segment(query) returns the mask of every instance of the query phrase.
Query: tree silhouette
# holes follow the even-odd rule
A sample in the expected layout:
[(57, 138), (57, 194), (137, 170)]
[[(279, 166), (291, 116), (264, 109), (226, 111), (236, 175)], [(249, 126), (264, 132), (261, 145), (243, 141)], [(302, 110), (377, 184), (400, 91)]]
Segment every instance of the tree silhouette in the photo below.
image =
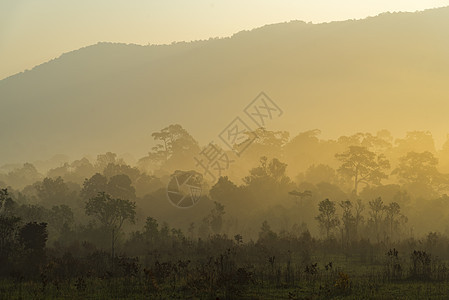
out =
[(348, 151), (334, 155), (342, 164), (338, 170), (342, 175), (352, 179), (354, 183), (354, 194), (358, 195), (358, 187), (360, 183), (368, 184), (380, 184), (382, 179), (388, 178), (387, 174), (384, 172), (390, 168), (390, 164), (384, 155), (377, 155), (373, 152), (369, 151), (367, 148), (358, 146), (350, 146)]
[(84, 180), (83, 187), (80, 193), (81, 196), (86, 200), (87, 200), (94, 197), (99, 193), (104, 192), (106, 192), (107, 186), (107, 177), (99, 173), (95, 173), (91, 178), (87, 179), (87, 178)]
[(375, 228), (374, 228), (377, 240), (378, 240), (378, 243), (380, 239), (379, 235), (380, 225), (382, 221), (383, 214), (385, 210), (385, 206), (381, 197), (379, 197), (374, 200), (369, 202), (370, 213), (369, 211), (369, 213), (371, 217), (371, 219), (374, 223)]
[(11, 252), (13, 248), (14, 237), (17, 230), (19, 226), (20, 218), (13, 216), (6, 216), (0, 213), (0, 263), (4, 263), (3, 259), (7, 258)]
[(35, 184), (35, 188), (37, 192), (38, 197), (44, 205), (55, 205), (60, 204), (66, 201), (69, 193), (69, 189), (62, 178), (58, 176), (56, 179), (48, 178), (48, 177), (43, 179), (43, 181)]
[(397, 219), (400, 215), (400, 205), (396, 202), (391, 202), (390, 204), (385, 207), (386, 215), (386, 220), (388, 224), (390, 233), (390, 238), (393, 238), (393, 234), (394, 228), (397, 222)]
[(335, 204), (334, 202), (329, 200), (330, 199), (325, 199), (319, 203), (319, 215), (315, 218), (317, 219), (319, 223), (321, 228), (325, 230), (326, 234), (326, 238), (329, 239), (331, 231), (336, 227), (338, 226), (340, 222), (339, 221), (336, 215), (336, 209)]
[(225, 213), (224, 209), (224, 205), (223, 205), (218, 202), (214, 202), (215, 207), (212, 210), (210, 214), (210, 225), (213, 232), (217, 234), (221, 232), (223, 221), (223, 216)]
[(146, 159), (150, 160), (160, 166), (169, 162), (169, 161), (178, 162), (186, 156), (186, 153), (192, 153), (196, 154), (200, 152), (200, 149), (197, 141), (179, 124), (174, 124), (164, 128), (158, 132), (151, 133), (155, 141), (160, 141), (160, 143), (154, 146)]
[(444, 190), (449, 187), (449, 179), (448, 175), (440, 173), (437, 168), (438, 164), (438, 159), (430, 152), (426, 151), (421, 153), (411, 152), (399, 159), (399, 166), (393, 170), (392, 175), (396, 175), (402, 183), (409, 185), (425, 187), (429, 189)]
[(85, 210), (87, 215), (96, 217), (99, 222), (108, 230), (112, 231), (112, 257), (114, 257), (115, 246), (114, 246), (119, 233), (125, 221), (133, 223), (135, 222), (135, 202), (131, 202), (130, 200), (124, 200), (112, 197), (104, 192), (100, 192), (97, 196), (90, 199), (86, 202)]
[(48, 237), (47, 227), (47, 223), (30, 222), (26, 224), (21, 228), (19, 230), (18, 235), (18, 239), (24, 250), (24, 258), (25, 270), (30, 274), (36, 274), (40, 267), (45, 261), (45, 251), (44, 251)]
[(110, 178), (108, 183), (107, 185), (107, 189), (106, 191), (111, 195), (116, 198), (133, 200), (136, 198), (135, 191), (135, 190), (130, 179), (127, 175), (123, 174), (119, 174), (121, 175), (116, 175)]
[(0, 214), (3, 215), (7, 215), (11, 214), (13, 209), (16, 204), (9, 195), (8, 190), (6, 189), (0, 189)]

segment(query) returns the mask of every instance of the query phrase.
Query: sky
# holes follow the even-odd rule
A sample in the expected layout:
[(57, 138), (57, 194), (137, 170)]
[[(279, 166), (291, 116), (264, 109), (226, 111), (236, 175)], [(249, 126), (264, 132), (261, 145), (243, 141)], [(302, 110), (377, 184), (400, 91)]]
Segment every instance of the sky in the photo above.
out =
[(295, 20), (317, 23), (351, 19), (359, 19), (389, 11), (416, 11), (449, 5), (449, 0), (342, 0), (338, 1), (332, 0), (224, 0), (220, 1), (206, 0), (128, 0), (72, 0), (0, 0), (0, 79), (13, 75), (57, 57), (63, 53), (78, 49), (99, 42), (116, 42), (140, 44), (164, 44), (176, 41), (187, 41), (229, 36), (239, 31), (253, 29), (264, 25)]

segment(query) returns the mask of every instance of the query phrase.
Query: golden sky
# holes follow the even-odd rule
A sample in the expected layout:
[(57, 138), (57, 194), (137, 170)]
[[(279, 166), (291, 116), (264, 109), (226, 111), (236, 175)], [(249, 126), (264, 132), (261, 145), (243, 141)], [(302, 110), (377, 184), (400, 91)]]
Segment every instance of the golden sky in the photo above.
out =
[(153, 44), (170, 43), (174, 41), (187, 41), (217, 37), (229, 36), (236, 32), (262, 26), (268, 24), (296, 20), (317, 23), (337, 20), (358, 19), (388, 11), (413, 11), (449, 5), (449, 0), (428, 0), (424, 1), (410, 0), (373, 0), (369, 1), (359, 0), (306, 0), (224, 0), (220, 1), (206, 0), (133, 0), (129, 1), (107, 0), (79, 0), (75, 1), (53, 0), (0, 0), (0, 79), (4, 78), (59, 56), (63, 53), (102, 41), (144, 44)]

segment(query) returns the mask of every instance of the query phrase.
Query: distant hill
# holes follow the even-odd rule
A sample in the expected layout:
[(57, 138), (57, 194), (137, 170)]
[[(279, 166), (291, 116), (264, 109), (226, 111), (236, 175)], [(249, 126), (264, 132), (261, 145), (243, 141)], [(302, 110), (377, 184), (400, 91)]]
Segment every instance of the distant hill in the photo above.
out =
[(363, 20), (312, 24), (296, 21), (266, 26), (250, 31), (243, 31), (229, 38), (169, 45), (147, 46), (101, 43), (63, 54), (58, 58), (0, 81), (0, 140), (0, 164), (46, 158), (58, 153), (74, 156), (110, 151), (120, 153), (129, 152), (141, 158), (152, 146), (151, 133), (170, 124), (180, 123), (203, 144), (218, 139), (217, 135), (261, 91), (265, 91), (284, 111), (284, 116), (268, 125), (268, 129), (284, 129), (294, 133), (319, 127), (327, 136), (336, 137), (343, 134), (386, 128), (400, 134), (408, 130), (419, 129), (430, 130), (442, 138), (449, 128), (449, 7), (422, 12), (385, 14)]

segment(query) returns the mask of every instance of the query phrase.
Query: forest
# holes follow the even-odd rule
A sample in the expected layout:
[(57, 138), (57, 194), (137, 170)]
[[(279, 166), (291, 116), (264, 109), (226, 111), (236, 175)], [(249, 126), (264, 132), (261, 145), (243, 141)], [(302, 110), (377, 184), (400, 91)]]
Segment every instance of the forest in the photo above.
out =
[[(239, 153), (216, 144), (202, 145), (181, 125), (173, 124), (151, 134), (155, 145), (144, 158), (136, 159), (110, 152), (65, 161), (65, 155), (46, 162), (2, 165), (0, 172), (0, 299), (7, 299), (344, 299), (375, 299), (444, 298), (449, 292), (449, 140), (439, 147), (429, 131), (409, 131), (402, 137), (395, 137), (386, 129), (373, 133), (358, 133), (333, 139), (322, 139), (320, 130), (311, 130), (293, 135), (285, 131), (272, 131), (262, 127), (246, 134), (251, 143)], [(168, 190), (172, 178), (187, 171), (201, 178), (199, 195), (195, 204), (180, 208), (171, 202)], [(205, 168), (194, 158), (210, 152), (206, 149), (214, 149), (222, 160), (215, 168)]]

